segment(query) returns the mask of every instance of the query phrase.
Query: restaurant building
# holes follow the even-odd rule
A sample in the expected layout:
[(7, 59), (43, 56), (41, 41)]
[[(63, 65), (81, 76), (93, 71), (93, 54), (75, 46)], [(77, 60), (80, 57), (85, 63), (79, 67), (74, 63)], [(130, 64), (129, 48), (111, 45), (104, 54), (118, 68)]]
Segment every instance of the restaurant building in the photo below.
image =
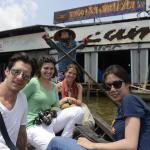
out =
[[(42, 55), (51, 55), (58, 59), (57, 55), (58, 51), (48, 46), (45, 41), (41, 37), (41, 33), (44, 32), (44, 28), (47, 27), (48, 28), (48, 32), (51, 36), (62, 27), (56, 26), (56, 24), (82, 20), (94, 18), (94, 19), (109, 16), (113, 16), (126, 14), (131, 13), (136, 13), (137, 17), (134, 19), (125, 19), (117, 21), (101, 22), (101, 21), (88, 24), (74, 24), (65, 26), (72, 29), (76, 34), (76, 40), (81, 41), (87, 36), (91, 35), (89, 42), (84, 49), (77, 49), (77, 60), (82, 67), (92, 76), (95, 81), (100, 82), (102, 81), (102, 76), (105, 69), (110, 65), (114, 64), (118, 64), (124, 67), (128, 72), (132, 84), (142, 84), (146, 82), (150, 82), (150, 42), (150, 0), (122, 0), (116, 1), (77, 8), (56, 12), (54, 14), (54, 23), (55, 25), (51, 26), (43, 25), (38, 25), (26, 27), (10, 30), (0, 32), (0, 80), (4, 78), (3, 72), (6, 66), (9, 57), (14, 53), (21, 51), (27, 51), (30, 55), (36, 59)], [(88, 82), (89, 80), (86, 75), (82, 74), (81, 77), (81, 82)], [(146, 12), (148, 16), (143, 17), (139, 17), (142, 12)]]
[[(91, 34), (93, 35), (90, 40), (87, 46), (83, 49), (77, 49), (77, 60), (92, 77), (97, 81), (101, 81), (103, 71), (111, 64), (119, 64), (126, 68), (131, 78), (131, 82), (134, 84), (144, 83), (148, 78), (150, 59), (150, 18), (143, 18), (139, 20), (126, 20), (118, 22), (114, 22), (102, 24), (95, 24), (73, 25), (69, 27), (76, 32), (76, 40), (81, 41), (85, 37)], [(32, 57), (37, 58), (43, 54), (52, 55), (57, 59), (57, 51), (49, 47), (46, 43), (41, 37), (41, 33), (44, 31), (43, 27), (49, 27), (49, 32), (52, 36), (60, 27), (55, 26), (51, 26), (35, 25), (37, 26), (32, 26), (0, 32), (0, 66), (1, 79), (3, 76), (3, 71), (7, 63), (9, 57), (14, 53), (21, 51), (25, 51), (29, 53)], [(80, 78), (85, 82), (88, 82), (88, 78), (85, 76)]]

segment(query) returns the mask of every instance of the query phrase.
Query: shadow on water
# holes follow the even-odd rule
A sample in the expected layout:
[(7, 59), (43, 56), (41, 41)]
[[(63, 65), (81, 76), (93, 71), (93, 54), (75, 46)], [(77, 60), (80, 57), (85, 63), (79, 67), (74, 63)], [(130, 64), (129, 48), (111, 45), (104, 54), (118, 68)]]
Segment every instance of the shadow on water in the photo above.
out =
[[(111, 125), (114, 118), (116, 116), (117, 108), (111, 100), (105, 96), (94, 96), (96, 97), (91, 97), (88, 99), (84, 97), (84, 101), (88, 106), (90, 108), (91, 112), (97, 113), (99, 115), (110, 125)], [(148, 102), (149, 107), (150, 106), (150, 102)]]

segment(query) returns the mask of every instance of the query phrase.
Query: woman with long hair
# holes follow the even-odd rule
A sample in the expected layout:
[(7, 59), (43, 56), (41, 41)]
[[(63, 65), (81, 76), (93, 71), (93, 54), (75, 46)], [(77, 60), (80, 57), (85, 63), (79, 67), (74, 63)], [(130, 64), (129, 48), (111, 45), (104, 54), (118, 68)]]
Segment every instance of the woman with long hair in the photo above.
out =
[(62, 109), (69, 108), (67, 107), (79, 106), (83, 109), (84, 113), (84, 118), (83, 116), (82, 124), (86, 125), (90, 125), (88, 126), (93, 127), (95, 123), (95, 122), (91, 113), (87, 106), (87, 105), (82, 102), (82, 95), (83, 89), (82, 85), (78, 82), (79, 76), (80, 73), (77, 65), (75, 64), (69, 64), (66, 69), (64, 74), (64, 78), (65, 77), (63, 81), (58, 83), (57, 85), (60, 95), (61, 99), (60, 100), (60, 105)]

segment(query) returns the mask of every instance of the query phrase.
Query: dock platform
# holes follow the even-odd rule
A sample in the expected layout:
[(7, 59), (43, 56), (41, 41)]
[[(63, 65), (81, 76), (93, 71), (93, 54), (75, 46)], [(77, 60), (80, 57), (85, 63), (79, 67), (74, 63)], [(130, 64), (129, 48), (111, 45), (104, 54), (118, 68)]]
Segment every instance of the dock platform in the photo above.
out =
[[(101, 96), (99, 95), (104, 94), (103, 90), (101, 89), (100, 88), (97, 84), (91, 83), (93, 84), (89, 83), (91, 84), (87, 83), (81, 83), (83, 88), (83, 96), (85, 96), (86, 98), (87, 95), (92, 96)], [(100, 82), (99, 84), (101, 84)]]

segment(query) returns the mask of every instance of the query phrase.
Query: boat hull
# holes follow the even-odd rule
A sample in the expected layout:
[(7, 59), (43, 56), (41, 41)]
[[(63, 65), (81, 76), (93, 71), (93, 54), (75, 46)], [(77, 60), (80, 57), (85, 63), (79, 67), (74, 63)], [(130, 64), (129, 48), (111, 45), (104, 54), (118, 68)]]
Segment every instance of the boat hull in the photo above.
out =
[(150, 101), (150, 92), (147, 92), (139, 90), (131, 90), (131, 93), (135, 95), (140, 96), (143, 100), (148, 101)]
[(95, 122), (95, 126), (91, 128), (87, 125), (77, 125), (75, 128), (73, 136), (74, 139), (78, 139), (80, 137), (85, 137), (91, 141), (98, 143), (100, 143), (113, 142), (114, 140), (113, 135), (112, 137), (111, 127), (99, 116), (95, 114), (92, 114), (94, 118)]

